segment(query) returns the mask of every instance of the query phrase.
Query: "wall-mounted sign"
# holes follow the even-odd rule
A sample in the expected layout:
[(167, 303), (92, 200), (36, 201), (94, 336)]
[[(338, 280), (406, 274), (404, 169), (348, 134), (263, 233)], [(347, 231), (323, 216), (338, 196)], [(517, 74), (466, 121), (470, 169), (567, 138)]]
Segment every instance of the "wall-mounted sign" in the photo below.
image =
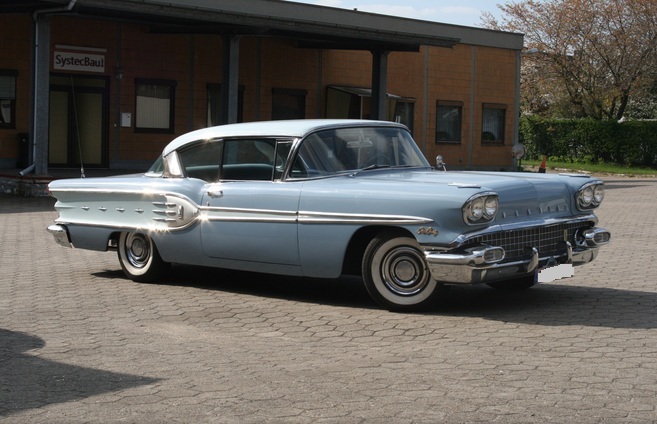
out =
[(62, 70), (66, 70), (90, 72), (99, 72), (101, 73), (105, 71), (105, 56), (103, 55), (84, 53), (78, 53), (55, 51), (54, 54), (54, 58), (53, 67), (55, 71)]

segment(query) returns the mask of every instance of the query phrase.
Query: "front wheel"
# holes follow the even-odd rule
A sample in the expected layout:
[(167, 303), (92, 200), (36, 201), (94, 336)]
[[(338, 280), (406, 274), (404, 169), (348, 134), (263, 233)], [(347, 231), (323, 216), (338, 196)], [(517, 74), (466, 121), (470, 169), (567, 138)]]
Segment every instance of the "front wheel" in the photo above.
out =
[(429, 305), (443, 286), (432, 278), (425, 261), (424, 255), (418, 243), (414, 238), (392, 232), (387, 232), (377, 236), (370, 242), (365, 251), (362, 266), (362, 271), (365, 287), (372, 298), (380, 305), (390, 310), (397, 311), (409, 311), (421, 309)]
[(120, 236), (118, 246), (118, 253), (119, 261), (124, 272), (128, 277), (135, 281), (144, 282), (149, 282), (154, 281), (161, 277), (168, 267), (168, 263), (163, 261), (153, 241), (148, 235), (137, 232), (123, 232)]

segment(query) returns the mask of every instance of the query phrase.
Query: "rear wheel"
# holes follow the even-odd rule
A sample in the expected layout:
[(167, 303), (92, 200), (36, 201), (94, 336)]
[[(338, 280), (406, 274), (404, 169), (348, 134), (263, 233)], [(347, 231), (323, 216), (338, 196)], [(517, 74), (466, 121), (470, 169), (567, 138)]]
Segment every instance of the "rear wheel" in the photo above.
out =
[(119, 261), (124, 272), (128, 277), (135, 281), (148, 282), (154, 281), (161, 277), (168, 267), (168, 263), (163, 261), (153, 241), (148, 235), (138, 232), (125, 232), (120, 235), (118, 246), (118, 253)]
[(399, 311), (410, 311), (424, 308), (430, 304), (443, 286), (432, 278), (425, 261), (424, 254), (419, 245), (415, 239), (395, 232), (385, 232), (374, 238), (366, 248), (362, 265), (362, 271), (365, 287), (372, 298), (380, 305), (390, 310)]

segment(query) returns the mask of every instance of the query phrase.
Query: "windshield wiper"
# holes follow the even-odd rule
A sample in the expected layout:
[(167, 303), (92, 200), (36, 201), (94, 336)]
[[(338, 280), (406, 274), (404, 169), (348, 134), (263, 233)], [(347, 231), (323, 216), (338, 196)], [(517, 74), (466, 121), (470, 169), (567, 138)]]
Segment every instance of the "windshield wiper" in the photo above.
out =
[(376, 164), (372, 164), (358, 171), (359, 172), (369, 170), (385, 168), (389, 168), (391, 167), (390, 165)]
[(352, 177), (359, 174), (364, 171), (370, 171), (374, 169), (396, 168), (407, 168), (411, 166), (409, 165), (394, 165), (396, 166), (388, 165), (383, 165), (375, 163), (371, 165), (370, 165), (351, 174), (350, 174)]
[(387, 168), (392, 169), (406, 168), (410, 168), (417, 167), (414, 165), (410, 165), (406, 164), (402, 165), (393, 165), (377, 164), (373, 164), (350, 174), (352, 176), (354, 176), (361, 172), (366, 171), (378, 169), (383, 169)]

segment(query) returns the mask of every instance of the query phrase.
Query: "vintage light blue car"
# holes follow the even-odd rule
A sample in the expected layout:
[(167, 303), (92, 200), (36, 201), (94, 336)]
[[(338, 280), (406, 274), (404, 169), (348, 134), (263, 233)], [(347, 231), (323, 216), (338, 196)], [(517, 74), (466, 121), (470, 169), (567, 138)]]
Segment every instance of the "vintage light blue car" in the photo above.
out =
[(412, 310), (428, 306), (448, 285), (485, 283), (498, 288), (528, 288), (536, 283), (572, 275), (572, 267), (594, 261), (600, 246), (610, 242), (610, 232), (597, 226), (595, 211), (604, 198), (603, 182), (590, 176), (525, 173), (444, 171), (430, 166), (405, 126), (390, 122), (358, 120), (300, 120), (233, 124), (198, 130), (174, 139), (147, 173), (116, 177), (54, 180), (49, 187), (60, 216), (48, 229), (60, 245), (100, 251), (117, 250), (122, 270), (135, 281), (156, 281), (171, 263), (187, 264), (315, 278), (335, 278), (345, 275), (360, 275), (368, 292), (381, 306), (393, 310)]

